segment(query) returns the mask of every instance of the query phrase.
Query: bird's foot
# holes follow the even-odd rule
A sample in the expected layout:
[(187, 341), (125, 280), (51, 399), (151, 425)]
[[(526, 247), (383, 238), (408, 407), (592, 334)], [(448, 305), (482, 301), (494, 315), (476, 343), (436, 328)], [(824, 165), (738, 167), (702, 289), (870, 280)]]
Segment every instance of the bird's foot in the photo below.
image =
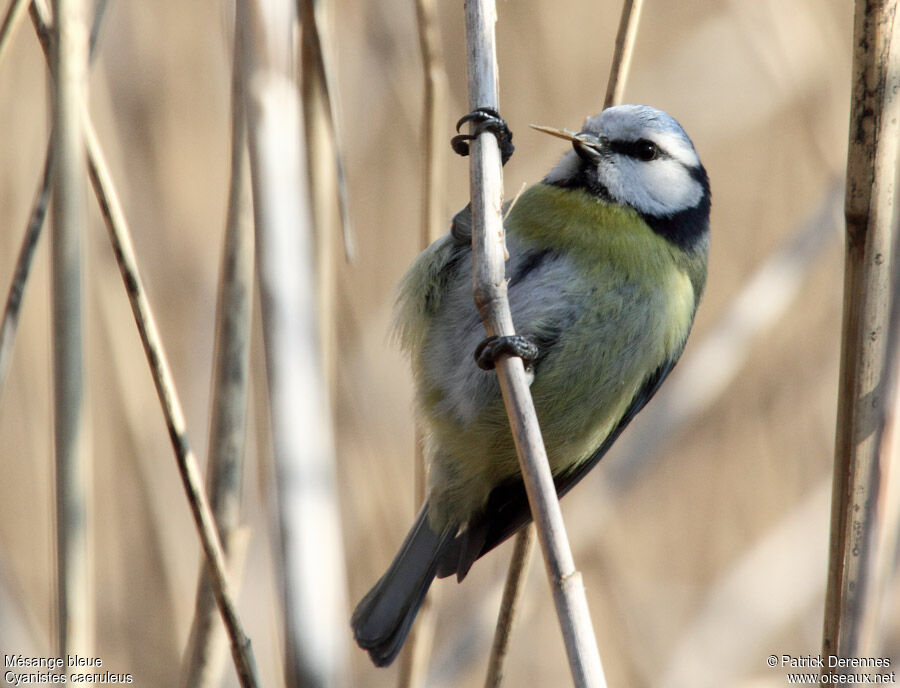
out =
[(531, 338), (523, 335), (501, 336), (494, 335), (486, 338), (479, 343), (474, 353), (474, 357), (478, 366), (485, 370), (493, 370), (496, 362), (501, 356), (516, 356), (522, 358), (526, 370), (530, 370), (539, 353), (537, 346)]
[(462, 117), (456, 124), (457, 133), (465, 122), (473, 122), (472, 134), (459, 134), (451, 139), (451, 147), (458, 155), (465, 156), (469, 154), (469, 141), (473, 140), (486, 131), (494, 134), (498, 141), (501, 155), (501, 162), (505, 165), (513, 153), (512, 134), (506, 123), (494, 108), (481, 107)]

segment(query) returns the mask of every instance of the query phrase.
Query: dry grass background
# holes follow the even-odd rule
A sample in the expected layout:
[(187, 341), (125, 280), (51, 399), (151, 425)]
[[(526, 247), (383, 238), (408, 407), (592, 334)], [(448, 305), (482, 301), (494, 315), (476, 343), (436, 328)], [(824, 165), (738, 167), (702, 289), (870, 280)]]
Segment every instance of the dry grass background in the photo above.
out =
[[(784, 685), (784, 672), (764, 665), (769, 653), (816, 654), (820, 645), (841, 307), (840, 223), (823, 223), (824, 243), (785, 313), (757, 337), (729, 388), (692, 425), (666, 438), (655, 457), (628, 481), (621, 453), (613, 453), (562, 503), (578, 566), (583, 571), (609, 685), (760, 688)], [(653, 104), (676, 116), (690, 134), (710, 174), (713, 190), (713, 242), (708, 290), (686, 356), (694, 352), (756, 268), (821, 204), (845, 168), (852, 6), (839, 0), (708, 0), (677, 3), (647, 0), (625, 101)], [(411, 388), (407, 367), (388, 338), (394, 285), (419, 249), (421, 71), (412, 1), (336, 1), (331, 11), (352, 215), (360, 252), (356, 265), (338, 265), (336, 428), (350, 598), (355, 601), (384, 570), (413, 514)], [(228, 3), (110, 2), (91, 79), (91, 109), (113, 169), (198, 455), (205, 456), (215, 291), (226, 205), (231, 9)], [(133, 322), (99, 215), (92, 206), (87, 247), (85, 302), (94, 487), (93, 507), (97, 653), (112, 671), (131, 671), (138, 685), (174, 686), (192, 615), (199, 548)], [(0, 646), (3, 652), (52, 654), (53, 523), (48, 249), (43, 237), (30, 281), (9, 377), (0, 399)], [(516, 135), (517, 153), (504, 172), (508, 195), (547, 172), (566, 146), (526, 128), (532, 122), (574, 129), (601, 105), (620, 5), (568, 0), (554, 3), (500, 3), (498, 30), (502, 110)], [(20, 27), (0, 69), (0, 284), (7, 285), (41, 169), (47, 133), (45, 62), (27, 22)], [(509, 550), (506, 546), (475, 566), (464, 586), (440, 582), (436, 641), (429, 686), (480, 686)], [(279, 685), (280, 646), (268, 524), (269, 466), (261, 461), (254, 420), (249, 442), (244, 513), (253, 533), (240, 603), (265, 685)], [(569, 672), (540, 562), (529, 575), (522, 619), (513, 634), (507, 686), (566, 686)], [(440, 2), (439, 18), (451, 86), (445, 133), (466, 109), (462, 4)], [(446, 218), (468, 200), (467, 162), (448, 156)], [(355, 686), (393, 686), (395, 669), (376, 671), (355, 648), (351, 653)], [(898, 656), (900, 628), (894, 620), (886, 635), (886, 653)], [(256, 378), (261, 381), (260, 346), (255, 348)], [(260, 409), (258, 384), (250, 404)]]

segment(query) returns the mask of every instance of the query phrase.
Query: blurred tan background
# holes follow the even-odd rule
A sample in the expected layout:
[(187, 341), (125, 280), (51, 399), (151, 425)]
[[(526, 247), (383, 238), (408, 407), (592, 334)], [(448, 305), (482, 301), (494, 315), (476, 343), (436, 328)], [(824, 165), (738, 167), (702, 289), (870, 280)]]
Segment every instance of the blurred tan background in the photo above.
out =
[[(847, 140), (852, 4), (838, 0), (646, 0), (626, 101), (660, 106), (683, 124), (707, 167), (713, 187), (713, 239), (708, 290), (679, 373), (677, 398), (658, 398), (648, 409), (658, 422), (635, 424), (618, 448), (562, 503), (577, 562), (583, 574), (610, 686), (766, 688), (785, 685), (785, 671), (765, 666), (768, 654), (816, 654), (820, 647), (841, 306), (840, 189)], [(336, 1), (331, 11), (352, 217), (360, 252), (356, 264), (338, 266), (336, 427), (349, 597), (355, 604), (391, 559), (413, 516), (411, 383), (405, 363), (388, 339), (394, 286), (419, 248), (422, 79), (412, 1)], [(91, 108), (117, 182), (198, 456), (205, 457), (215, 293), (227, 192), (231, 5), (187, 2), (110, 2), (91, 79)], [(112, 671), (133, 672), (137, 686), (174, 686), (193, 611), (199, 548), (133, 321), (100, 218), (92, 201), (86, 249), (86, 328), (94, 485), (96, 653)], [(28, 288), (8, 382), (0, 397), (0, 646), (3, 652), (52, 654), (54, 578), (48, 245), (43, 236)], [(507, 195), (540, 178), (566, 150), (565, 144), (528, 129), (528, 122), (575, 129), (602, 105), (620, 3), (570, 1), (499, 3), (500, 107), (515, 134), (516, 154), (505, 170)], [(48, 133), (44, 60), (28, 21), (21, 25), (0, 67), (0, 288), (7, 288), (40, 172)], [(508, 544), (476, 565), (463, 586), (440, 581), (431, 686), (481, 686), (509, 550)], [(280, 685), (280, 639), (268, 520), (270, 466), (259, 460), (258, 422), (250, 422), (244, 516), (252, 535), (240, 604), (265, 685)], [(507, 686), (568, 686), (568, 668), (541, 562), (535, 558), (508, 660)], [(466, 110), (462, 2), (443, 2), (438, 14), (450, 85), (445, 134)], [(467, 161), (447, 154), (445, 218), (468, 200)], [(397, 669), (375, 670), (356, 647), (349, 649), (355, 686), (394, 686)], [(658, 441), (635, 444), (708, 392), (695, 417)], [(898, 615), (887, 609), (886, 656), (899, 656)], [(767, 265), (753, 292), (741, 291)], [(261, 371), (258, 341), (253, 359), (257, 380)], [(800, 247), (783, 250), (806, 227)], [(258, 410), (262, 392), (257, 384), (250, 402)], [(705, 345), (714, 334), (725, 347)]]

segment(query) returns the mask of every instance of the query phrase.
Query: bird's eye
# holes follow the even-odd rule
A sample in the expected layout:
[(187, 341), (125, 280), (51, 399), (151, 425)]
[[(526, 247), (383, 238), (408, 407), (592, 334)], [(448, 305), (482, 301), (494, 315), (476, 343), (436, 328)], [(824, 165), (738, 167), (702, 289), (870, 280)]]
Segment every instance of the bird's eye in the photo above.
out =
[(635, 157), (642, 161), (649, 162), (659, 157), (660, 149), (656, 144), (648, 140), (643, 139), (635, 143), (634, 152)]

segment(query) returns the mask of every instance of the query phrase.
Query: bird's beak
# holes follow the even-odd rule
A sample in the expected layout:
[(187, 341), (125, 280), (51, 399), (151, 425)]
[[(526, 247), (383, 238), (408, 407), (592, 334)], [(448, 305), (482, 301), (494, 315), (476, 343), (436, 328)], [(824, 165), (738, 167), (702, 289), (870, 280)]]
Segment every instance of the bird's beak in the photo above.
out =
[(534, 129), (541, 132), (571, 141), (574, 149), (577, 154), (584, 159), (590, 162), (597, 163), (606, 151), (607, 143), (605, 138), (593, 132), (581, 132), (576, 134), (568, 131), (539, 125), (531, 124), (530, 126)]

